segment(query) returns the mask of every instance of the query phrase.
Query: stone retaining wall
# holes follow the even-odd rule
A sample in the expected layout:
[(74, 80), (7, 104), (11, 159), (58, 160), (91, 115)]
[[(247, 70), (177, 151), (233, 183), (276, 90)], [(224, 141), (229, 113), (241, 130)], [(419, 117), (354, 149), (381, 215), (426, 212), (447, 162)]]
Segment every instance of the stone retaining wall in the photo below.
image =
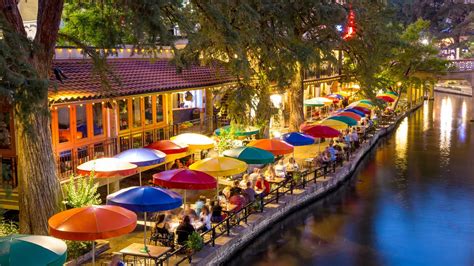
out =
[(420, 104), (404, 115), (397, 118), (396, 122), (387, 127), (383, 128), (377, 130), (373, 137), (363, 144), (356, 152), (352, 154), (350, 161), (345, 162), (343, 166), (338, 168), (334, 174), (329, 175), (324, 180), (319, 183), (312, 183), (307, 186), (302, 193), (295, 195), (286, 195), (280, 199), (279, 208), (271, 209), (266, 208), (263, 214), (258, 218), (248, 222), (245, 228), (240, 228), (237, 233), (238, 235), (234, 237), (222, 246), (214, 247), (206, 247), (200, 252), (195, 255), (196, 259), (193, 258), (193, 264), (198, 265), (219, 265), (230, 259), (232, 256), (269, 227), (272, 226), (290, 213), (326, 195), (339, 187), (350, 178), (365, 155), (377, 144), (378, 140), (382, 138), (395, 129), (400, 121), (423, 104)]

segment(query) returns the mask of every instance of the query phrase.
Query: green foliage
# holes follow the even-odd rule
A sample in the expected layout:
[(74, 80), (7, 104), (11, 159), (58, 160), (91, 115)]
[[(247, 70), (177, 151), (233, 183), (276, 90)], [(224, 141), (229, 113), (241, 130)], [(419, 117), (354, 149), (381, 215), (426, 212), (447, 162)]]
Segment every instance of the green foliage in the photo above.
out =
[(7, 220), (3, 219), (0, 222), (0, 236), (5, 236), (13, 234), (18, 234), (19, 232), (19, 228), (18, 223), (10, 221), (5, 221)]
[(197, 251), (201, 250), (204, 245), (204, 243), (203, 239), (199, 233), (195, 232), (194, 232), (190, 235), (189, 236), (187, 242), (186, 240), (186, 245), (189, 249), (193, 251)]
[(221, 130), (219, 135), (218, 138), (217, 146), (218, 152), (220, 155), (226, 150), (231, 149), (237, 147), (235, 143), (236, 138), (235, 135), (235, 125), (231, 124), (229, 128), (229, 130)]
[(88, 241), (72, 241), (66, 240), (67, 248), (67, 258), (71, 260), (71, 259), (75, 259), (85, 254), (90, 251), (91, 251), (92, 247), (92, 242)]
[(67, 184), (63, 185), (63, 191), (65, 195), (63, 203), (68, 208), (74, 208), (100, 204), (101, 202), (100, 195), (97, 191), (98, 187), (98, 184), (94, 183), (94, 179), (95, 173), (92, 171), (88, 177), (84, 177), (80, 176), (77, 179), (72, 176), (71, 175), (70, 180)]

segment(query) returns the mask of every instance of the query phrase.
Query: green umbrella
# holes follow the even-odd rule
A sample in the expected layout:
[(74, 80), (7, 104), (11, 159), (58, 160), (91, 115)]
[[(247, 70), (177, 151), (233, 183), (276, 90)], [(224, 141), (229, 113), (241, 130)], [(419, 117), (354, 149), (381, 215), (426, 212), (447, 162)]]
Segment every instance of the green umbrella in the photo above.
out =
[[(234, 126), (234, 130), (233, 135), (238, 136), (249, 136), (254, 135), (259, 133), (260, 129), (256, 127), (250, 126), (245, 127), (239, 126)], [(223, 131), (228, 132), (231, 130), (231, 126), (229, 125), (217, 129), (214, 131), (215, 135), (219, 136)]]
[(386, 94), (390, 94), (397, 97), (400, 96), (395, 92), (391, 91), (388, 91), (384, 93)]
[(247, 146), (245, 147), (241, 147), (228, 150), (224, 151), (223, 155), (227, 157), (231, 157), (240, 160), (249, 164), (262, 164), (273, 163), (275, 158), (272, 153), (256, 147)]
[(357, 125), (357, 121), (354, 119), (350, 117), (344, 116), (331, 116), (333, 117), (329, 117), (328, 120), (335, 120), (340, 121), (344, 123), (345, 123), (350, 126), (354, 126)]
[(67, 255), (67, 247), (64, 241), (49, 236), (29, 235), (24, 235), (14, 234), (0, 238), (0, 265), (23, 265), (21, 266), (36, 265), (61, 266), (65, 263)]
[(314, 99), (310, 99), (304, 100), (304, 105), (307, 106), (317, 107), (321, 107), (325, 105), (322, 101), (312, 98)]
[(358, 102), (360, 102), (365, 103), (370, 105), (374, 105), (374, 104), (371, 100), (365, 99), (363, 99)]

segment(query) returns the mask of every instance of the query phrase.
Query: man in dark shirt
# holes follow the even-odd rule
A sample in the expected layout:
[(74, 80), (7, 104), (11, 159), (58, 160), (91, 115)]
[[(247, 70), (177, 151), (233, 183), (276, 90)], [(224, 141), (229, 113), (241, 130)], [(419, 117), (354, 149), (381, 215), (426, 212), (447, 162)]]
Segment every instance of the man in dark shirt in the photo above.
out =
[(188, 239), (188, 238), (195, 230), (192, 224), (191, 223), (190, 218), (187, 214), (186, 216), (184, 216), (182, 221), (176, 230), (177, 237), (177, 241), (179, 245), (184, 245)]
[(239, 183), (241, 183), (237, 180), (235, 180), (233, 184), (233, 186), (230, 190), (230, 195), (231, 197), (235, 195), (240, 195), (242, 191), (243, 190), (239, 187)]

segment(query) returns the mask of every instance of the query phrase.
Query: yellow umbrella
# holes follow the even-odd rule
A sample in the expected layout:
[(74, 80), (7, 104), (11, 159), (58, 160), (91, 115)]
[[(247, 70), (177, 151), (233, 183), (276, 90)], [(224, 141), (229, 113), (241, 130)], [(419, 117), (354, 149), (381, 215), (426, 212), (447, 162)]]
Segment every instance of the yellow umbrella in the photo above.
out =
[(319, 124), (321, 125), (328, 126), (337, 130), (344, 130), (348, 128), (348, 125), (346, 123), (336, 120), (331, 119), (327, 120), (328, 119), (321, 121)]
[(247, 164), (244, 162), (233, 158), (227, 157), (215, 157), (213, 158), (207, 158), (194, 163), (189, 166), (189, 169), (194, 170), (201, 171), (206, 173), (215, 177), (224, 176), (229, 176), (239, 174), (247, 170)]
[(188, 145), (189, 149), (194, 150), (203, 150), (210, 149), (214, 148), (215, 144), (215, 142), (210, 138), (206, 136), (200, 134), (192, 133), (185, 133), (178, 135), (170, 138), (172, 139), (170, 140), (174, 141)]

